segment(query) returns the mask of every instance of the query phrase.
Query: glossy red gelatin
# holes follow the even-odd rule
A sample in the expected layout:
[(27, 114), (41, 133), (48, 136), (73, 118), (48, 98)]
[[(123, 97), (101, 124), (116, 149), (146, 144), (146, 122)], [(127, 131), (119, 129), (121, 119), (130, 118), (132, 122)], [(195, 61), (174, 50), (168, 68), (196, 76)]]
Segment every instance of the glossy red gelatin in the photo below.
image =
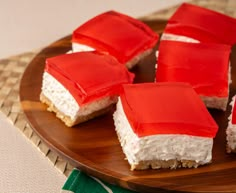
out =
[(121, 88), (122, 84), (128, 83), (132, 83), (134, 78), (134, 74), (127, 71), (127, 69), (116, 60), (116, 59), (109, 55), (104, 55), (100, 53), (96, 52), (78, 52), (80, 53), (66, 54), (46, 59), (45, 71), (49, 73), (61, 83), (73, 96), (80, 106), (86, 103), (106, 96), (119, 95)]
[(192, 86), (199, 95), (206, 96), (224, 97), (228, 97), (229, 91), (229, 84), (228, 80), (229, 68), (229, 58), (231, 50), (229, 45), (218, 44), (198, 43), (200, 44), (192, 43), (188, 43), (175, 41), (171, 41), (163, 40), (160, 44), (159, 51), (158, 62), (158, 67), (156, 73), (156, 82), (186, 82), (192, 85)]
[(236, 101), (235, 99), (232, 109), (233, 107), (232, 112), (232, 124), (236, 124)]
[(73, 32), (72, 41), (73, 42), (86, 45), (91, 47), (99, 51), (106, 52), (110, 54), (116, 58), (120, 63), (124, 64), (130, 60), (137, 55), (142, 53), (142, 52), (152, 48), (156, 45), (159, 37), (155, 32), (142, 22), (138, 20), (123, 14), (114, 11), (110, 11), (99, 15), (88, 21), (79, 27)]
[(196, 93), (189, 84), (181, 83), (145, 83), (143, 84), (131, 84), (123, 85), (123, 91), (120, 97), (126, 116), (134, 132), (140, 137), (159, 134), (183, 134), (195, 136), (207, 137), (214, 138), (219, 128)]
[(230, 17), (214, 11), (204, 8), (186, 3), (183, 3), (168, 21), (168, 23), (164, 32), (179, 35), (187, 36), (198, 40), (204, 42), (212, 42), (233, 45), (236, 43), (236, 19)]

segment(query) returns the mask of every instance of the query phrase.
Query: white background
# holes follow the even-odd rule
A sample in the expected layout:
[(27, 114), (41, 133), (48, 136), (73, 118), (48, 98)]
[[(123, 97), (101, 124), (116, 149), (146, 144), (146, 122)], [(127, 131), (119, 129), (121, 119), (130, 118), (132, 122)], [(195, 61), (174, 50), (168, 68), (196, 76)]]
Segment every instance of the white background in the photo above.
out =
[(17, 0), (0, 0), (0, 58), (6, 57), (35, 49), (44, 47), (58, 39), (63, 37), (69, 34), (82, 23), (94, 16), (100, 13), (111, 9), (136, 17), (142, 16), (155, 11), (163, 9), (177, 3), (183, 2), (183, 0), (107, 0)]

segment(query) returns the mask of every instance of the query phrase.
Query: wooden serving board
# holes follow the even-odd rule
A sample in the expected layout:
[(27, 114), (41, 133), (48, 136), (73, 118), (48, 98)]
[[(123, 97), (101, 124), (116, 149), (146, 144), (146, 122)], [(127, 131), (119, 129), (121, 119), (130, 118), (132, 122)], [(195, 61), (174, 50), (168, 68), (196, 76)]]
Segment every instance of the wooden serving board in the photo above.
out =
[[(28, 66), (23, 76), (20, 87), (20, 98), (23, 109), (29, 122), (34, 130), (45, 143), (53, 150), (57, 152), (60, 156), (86, 173), (94, 176), (111, 183), (140, 192), (166, 192), (170, 190), (189, 192), (229, 192), (236, 191), (236, 155), (232, 154), (227, 154), (225, 150), (226, 141), (225, 136), (225, 130), (227, 126), (227, 117), (229, 116), (231, 108), (229, 104), (226, 112), (215, 110), (210, 110), (210, 112), (219, 125), (219, 131), (214, 141), (213, 156), (213, 160), (212, 164), (200, 167), (196, 169), (180, 169), (172, 170), (168, 169), (137, 171), (130, 171), (130, 168), (121, 148), (114, 129), (113, 121), (111, 112), (103, 116), (71, 128), (66, 127), (60, 120), (55, 117), (55, 114), (46, 111), (46, 106), (40, 103), (39, 98), (44, 67), (46, 58), (62, 54), (71, 49), (70, 35), (48, 46), (39, 53)], [(135, 82), (153, 82), (155, 75), (155, 55), (153, 51), (151, 56), (140, 62), (133, 71), (136, 75)], [(230, 89), (230, 99), (236, 92), (236, 49), (234, 49), (231, 56), (232, 72), (232, 83)], [(165, 21), (145, 22), (159, 34), (164, 29)]]

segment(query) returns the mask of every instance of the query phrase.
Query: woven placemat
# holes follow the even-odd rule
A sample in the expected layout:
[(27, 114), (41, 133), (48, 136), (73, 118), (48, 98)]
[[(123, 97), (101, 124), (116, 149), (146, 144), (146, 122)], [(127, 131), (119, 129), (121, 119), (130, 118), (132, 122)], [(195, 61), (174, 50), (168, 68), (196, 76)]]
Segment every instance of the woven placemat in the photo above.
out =
[(30, 125), (28, 124), (24, 114), (22, 111), (19, 99), (19, 86), (22, 75), (26, 68), (30, 62), (35, 56), (39, 51), (29, 52), (25, 53), (5, 59), (0, 60), (0, 110), (7, 116), (11, 123), (17, 127), (21, 131), (51, 162), (58, 169), (67, 176), (68, 176), (74, 167), (59, 157), (55, 152), (50, 150), (40, 139), (33, 131)]
[[(33, 131), (29, 124), (28, 124), (23, 112), (22, 112), (19, 99), (19, 87), (20, 81), (24, 71), (30, 62), (40, 50), (24, 53), (19, 55), (0, 60), (0, 110), (6, 115), (13, 125), (14, 125), (43, 153), (43, 155), (47, 157), (56, 168), (67, 176), (68, 176), (74, 167), (68, 163), (59, 156), (53, 151), (48, 148)], [(236, 18), (236, 0), (194, 0), (190, 2), (225, 14)], [(171, 16), (178, 6), (175, 6), (168, 9), (157, 12), (141, 18), (143, 19), (150, 20), (156, 20), (158, 19), (163, 20), (167, 20)]]

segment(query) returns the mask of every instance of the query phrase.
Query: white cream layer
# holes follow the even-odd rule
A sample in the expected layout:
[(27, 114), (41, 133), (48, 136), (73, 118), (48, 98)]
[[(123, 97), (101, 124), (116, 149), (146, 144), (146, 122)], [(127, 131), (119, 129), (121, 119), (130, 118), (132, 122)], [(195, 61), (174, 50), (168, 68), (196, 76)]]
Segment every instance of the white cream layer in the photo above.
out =
[(212, 156), (213, 139), (212, 138), (192, 136), (188, 135), (174, 134), (166, 134), (154, 135), (142, 137), (138, 137), (133, 131), (127, 119), (122, 106), (120, 99), (119, 98), (117, 105), (117, 109), (113, 115), (116, 131), (122, 147), (123, 151), (127, 157), (128, 161), (131, 165), (137, 165), (140, 161), (151, 160), (163, 160), (165, 161), (174, 159), (181, 160), (193, 160), (200, 164), (205, 164), (211, 162)]
[(86, 45), (82, 44), (76, 43), (73, 42), (72, 45), (72, 51), (75, 52), (91, 51), (94, 51), (95, 49)]
[(74, 98), (66, 88), (50, 74), (46, 72), (44, 72), (43, 76), (42, 89), (42, 93), (54, 104), (57, 109), (65, 115), (69, 116), (72, 120), (77, 120), (75, 119), (79, 116), (85, 116), (91, 114), (91, 113), (107, 107), (116, 102), (117, 101), (117, 97), (111, 96), (102, 98), (93, 102), (87, 103), (84, 105), (80, 107), (79, 105)]
[(179, 41), (183, 42), (196, 43), (200, 43), (200, 41), (186, 36), (176, 35), (175, 34), (163, 33), (161, 39), (162, 40), (168, 40)]
[[(150, 54), (151, 54), (151, 53), (153, 49), (148, 49), (142, 52), (143, 53), (138, 54), (132, 58), (128, 61), (127, 61), (125, 65), (129, 69), (133, 68), (140, 60), (144, 58)], [(77, 43), (72, 43), (72, 52), (76, 52), (89, 51), (94, 51), (95, 49), (86, 45), (81, 44)]]
[(228, 126), (226, 130), (226, 137), (228, 149), (227, 147), (227, 150), (229, 154), (232, 150), (236, 150), (236, 124), (233, 124), (232, 121), (232, 114), (234, 106), (236, 94), (232, 99), (230, 103), (231, 107), (232, 107), (230, 116), (228, 118)]

